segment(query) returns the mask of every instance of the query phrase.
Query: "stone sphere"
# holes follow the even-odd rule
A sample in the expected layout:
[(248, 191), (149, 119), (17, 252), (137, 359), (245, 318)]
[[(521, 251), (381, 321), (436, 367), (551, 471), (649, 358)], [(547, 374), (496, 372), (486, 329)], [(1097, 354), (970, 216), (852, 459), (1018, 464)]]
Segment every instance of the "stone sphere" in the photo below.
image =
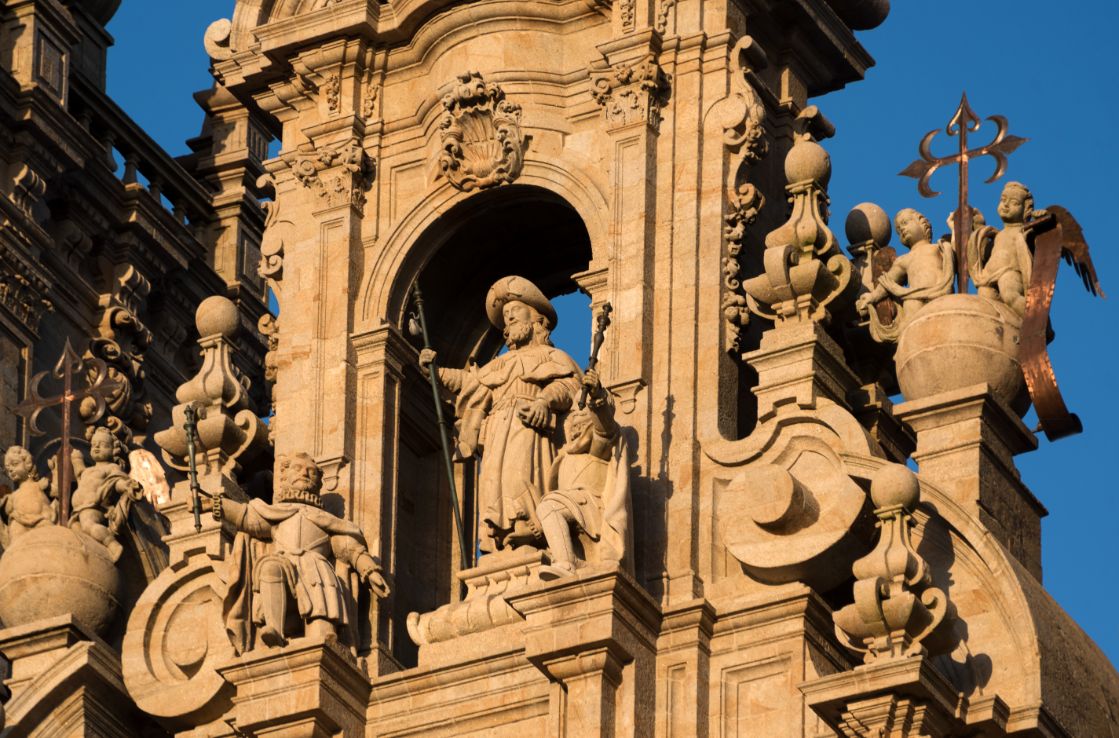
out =
[(871, 498), (876, 508), (890, 507), (899, 505), (908, 510), (912, 510), (916, 505), (919, 499), (919, 484), (916, 475), (907, 467), (897, 464), (889, 464), (875, 471), (871, 479)]
[(864, 202), (854, 207), (848, 215), (845, 225), (845, 231), (849, 244), (861, 244), (871, 240), (880, 246), (886, 246), (891, 239), (892, 231), (891, 222), (887, 213), (878, 205), (868, 202)]
[(72, 613), (75, 619), (94, 632), (101, 634), (107, 631), (120, 606), (121, 588), (120, 574), (104, 546), (88, 536), (60, 525), (48, 525), (36, 528), (19, 536), (0, 558), (0, 622), (5, 627), (12, 627)]
[(825, 187), (830, 179), (831, 170), (830, 156), (823, 147), (812, 141), (798, 141), (791, 149), (785, 160), (785, 174), (789, 184), (793, 184), (814, 181)]
[(971, 294), (951, 294), (935, 299), (922, 308), (901, 332), (895, 357), (899, 385), (905, 398), (910, 401), (924, 399), (940, 393), (958, 390), (986, 382), (993, 394), (1022, 415), (1030, 405), (1019, 361), (1020, 319), (1011, 309), (999, 302)]
[(239, 327), (239, 317), (237, 307), (231, 300), (219, 295), (206, 298), (200, 303), (196, 312), (196, 324), (200, 337), (205, 337), (219, 334), (226, 338), (232, 338)]

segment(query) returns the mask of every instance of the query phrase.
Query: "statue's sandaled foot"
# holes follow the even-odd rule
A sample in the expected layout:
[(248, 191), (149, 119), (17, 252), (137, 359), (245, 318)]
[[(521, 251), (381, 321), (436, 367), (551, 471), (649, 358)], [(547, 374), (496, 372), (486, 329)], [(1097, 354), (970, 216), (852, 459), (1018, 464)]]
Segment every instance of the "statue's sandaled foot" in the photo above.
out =
[(262, 625), (259, 632), (260, 639), (266, 646), (273, 647), (281, 647), (285, 644), (285, 640), (281, 632), (274, 628), (268, 625)]
[(542, 565), (537, 574), (542, 581), (552, 581), (557, 579), (573, 577), (575, 574), (575, 569), (573, 565), (561, 562), (550, 565)]

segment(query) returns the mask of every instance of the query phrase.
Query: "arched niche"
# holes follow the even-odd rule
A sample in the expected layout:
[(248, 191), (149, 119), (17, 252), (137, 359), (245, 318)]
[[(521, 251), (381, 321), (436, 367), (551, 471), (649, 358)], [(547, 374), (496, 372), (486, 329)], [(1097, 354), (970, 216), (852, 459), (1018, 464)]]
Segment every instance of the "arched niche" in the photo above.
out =
[[(404, 326), (413, 307), (409, 296), (416, 280), (421, 287), (431, 342), (442, 366), (463, 367), (471, 360), (483, 365), (501, 351), (504, 338), (489, 324), (484, 307), (485, 295), (495, 280), (512, 273), (531, 279), (550, 299), (579, 289), (573, 277), (589, 268), (592, 253), (590, 236), (582, 218), (566, 200), (550, 190), (530, 185), (513, 185), (470, 195), (431, 221), (410, 247), (390, 288), (394, 310), (389, 320)], [(460, 597), (458, 547), (430, 386), (415, 368), (407, 369), (396, 402), (399, 414), (394, 442), (396, 507), (386, 518), (397, 587), (392, 606), (389, 646), (394, 657), (406, 667), (415, 663), (416, 651), (403, 626), (409, 612), (427, 612)], [(468, 461), (455, 464), (463, 519), (471, 552), (475, 542), (474, 464)], [(453, 421), (453, 408), (447, 403), (443, 411)]]

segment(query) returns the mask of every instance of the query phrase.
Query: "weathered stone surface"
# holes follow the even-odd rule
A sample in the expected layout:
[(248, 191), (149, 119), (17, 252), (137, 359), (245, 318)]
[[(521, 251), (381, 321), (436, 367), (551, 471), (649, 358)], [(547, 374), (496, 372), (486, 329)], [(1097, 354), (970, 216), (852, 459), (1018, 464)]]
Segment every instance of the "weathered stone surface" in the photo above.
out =
[[(0, 416), (0, 443), (28, 443), (6, 466), (13, 490), (1, 489), (0, 620), (0, 651), (12, 663), (4, 735), (159, 736), (756, 736), (1101, 736), (1116, 732), (1119, 674), (1040, 587), (1040, 505), (1017, 474), (1013, 456), (1037, 447), (1017, 412), (1025, 408), (1016, 338), (1027, 334), (1030, 228), (1044, 226), (1023, 185), (1006, 185), (1000, 231), (979, 229), (971, 242), (977, 295), (950, 294), (956, 249), (911, 208), (897, 214), (900, 256), (890, 246), (890, 218), (865, 201), (847, 216), (847, 254), (830, 226), (828, 137), (841, 135), (811, 100), (859, 78), (872, 62), (850, 31), (878, 25), (890, 8), (884, 0), (741, 4), (679, 0), (403, 0), (241, 0), (204, 35), (215, 84), (195, 97), (206, 118), (186, 157), (170, 158), (104, 96), (104, 25), (117, 3), (7, 0), (0, 32), (0, 220), (0, 403), (14, 407), (32, 373), (51, 369), (66, 339), (114, 380), (103, 402), (73, 408), (79, 530), (57, 526), (46, 463), (63, 433), (53, 414), (43, 436)], [(549, 343), (558, 321), (594, 322), (611, 308), (589, 366)], [(593, 310), (557, 312), (555, 298), (581, 288)]]

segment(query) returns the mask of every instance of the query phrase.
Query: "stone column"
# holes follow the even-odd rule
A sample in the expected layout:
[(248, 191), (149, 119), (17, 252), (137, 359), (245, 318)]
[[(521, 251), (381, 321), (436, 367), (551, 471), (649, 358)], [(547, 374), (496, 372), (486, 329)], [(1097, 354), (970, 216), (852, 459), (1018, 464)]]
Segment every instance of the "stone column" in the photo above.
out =
[(970, 515), (981, 522), (1036, 578), (1041, 579), (1040, 520), (1048, 512), (1021, 480), (1013, 460), (1014, 455), (1037, 449), (1037, 439), (1010, 408), (992, 394), (986, 385), (978, 385), (895, 406), (895, 415), (915, 431), (918, 445), (912, 457), (918, 463), (921, 477), (938, 486)]
[(552, 721), (558, 738), (569, 736), (652, 736), (655, 722), (655, 635), (659, 617), (655, 603), (624, 571), (585, 571), (580, 576), (507, 598), (512, 606), (525, 617), (525, 656), (558, 686), (552, 701)]

